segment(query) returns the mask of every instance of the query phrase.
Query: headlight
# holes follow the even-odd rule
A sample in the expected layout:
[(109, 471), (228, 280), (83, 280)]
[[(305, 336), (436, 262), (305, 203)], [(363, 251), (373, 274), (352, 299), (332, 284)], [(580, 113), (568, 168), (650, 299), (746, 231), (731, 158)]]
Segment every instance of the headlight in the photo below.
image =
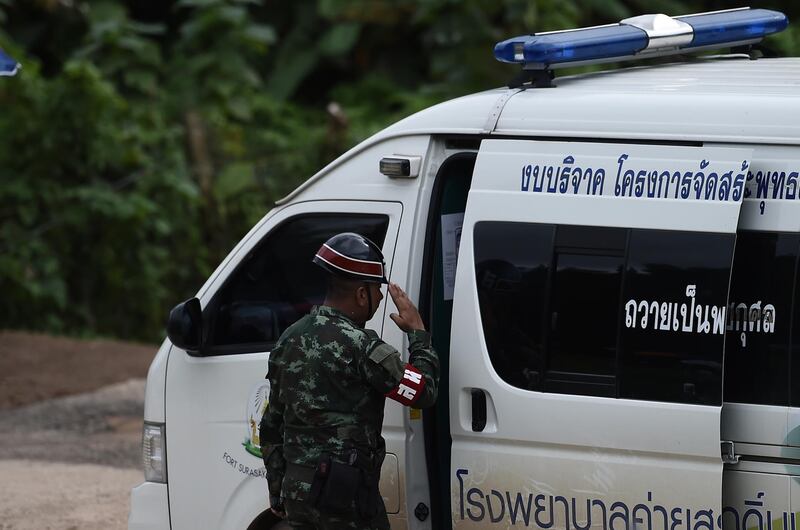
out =
[(167, 483), (166, 470), (166, 449), (164, 432), (165, 428), (164, 424), (149, 423), (145, 423), (143, 429), (142, 447), (144, 472), (145, 480), (150, 482)]

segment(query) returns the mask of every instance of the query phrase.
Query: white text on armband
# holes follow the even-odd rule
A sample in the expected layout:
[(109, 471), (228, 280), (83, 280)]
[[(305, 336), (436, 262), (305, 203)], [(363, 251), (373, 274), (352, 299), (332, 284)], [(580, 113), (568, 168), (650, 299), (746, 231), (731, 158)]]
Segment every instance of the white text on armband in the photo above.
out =
[(385, 395), (390, 398), (400, 403), (405, 406), (411, 406), (418, 400), (423, 393), (425, 385), (425, 380), (422, 375), (422, 373), (411, 364), (407, 364), (404, 369), (404, 374), (398, 386)]

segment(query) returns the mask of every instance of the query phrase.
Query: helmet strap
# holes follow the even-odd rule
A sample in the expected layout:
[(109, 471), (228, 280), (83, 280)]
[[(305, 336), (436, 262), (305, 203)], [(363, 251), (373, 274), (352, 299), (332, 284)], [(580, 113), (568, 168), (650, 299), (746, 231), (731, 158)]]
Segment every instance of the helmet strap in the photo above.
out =
[(371, 290), (368, 282), (365, 282), (365, 287), (367, 292), (368, 304), (368, 312), (367, 317), (365, 320), (365, 322), (371, 318), (372, 314), (372, 301)]

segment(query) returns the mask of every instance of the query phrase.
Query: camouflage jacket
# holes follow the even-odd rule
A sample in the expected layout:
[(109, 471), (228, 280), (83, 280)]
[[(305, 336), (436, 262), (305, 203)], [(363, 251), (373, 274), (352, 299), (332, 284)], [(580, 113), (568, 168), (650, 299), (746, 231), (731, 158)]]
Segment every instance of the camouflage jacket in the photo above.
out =
[(359, 326), (341, 312), (328, 306), (317, 306), (283, 333), (270, 354), (268, 378), (271, 385), (268, 407), (263, 417), (261, 439), (271, 499), (281, 497), (303, 501), (309, 490), (314, 468), (324, 453), (342, 462), (351, 461), (355, 453), (369, 456), (375, 469), (379, 469), (385, 453), (385, 445), (381, 434), (385, 397), (391, 397), (404, 404), (422, 408), (434, 404), (437, 394), (439, 371), (438, 358), (431, 346), (429, 332), (410, 331), (410, 362), (405, 364), (397, 350), (381, 340), (375, 332)]

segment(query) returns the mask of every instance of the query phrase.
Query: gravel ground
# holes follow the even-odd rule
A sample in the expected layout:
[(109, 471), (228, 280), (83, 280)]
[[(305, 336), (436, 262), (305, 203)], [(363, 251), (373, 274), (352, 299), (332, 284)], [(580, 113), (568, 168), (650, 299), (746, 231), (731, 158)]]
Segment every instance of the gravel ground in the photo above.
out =
[(74, 464), (21, 460), (0, 460), (0, 530), (121, 530), (127, 528), (130, 489), (143, 480), (140, 471), (129, 469), (123, 469), (87, 464)]
[(119, 530), (127, 528), (130, 489), (143, 481), (140, 449), (144, 391), (144, 379), (133, 379), (105, 387), (93, 392), (45, 401), (15, 409), (0, 410), (0, 530), (34, 529), (39, 530)]

